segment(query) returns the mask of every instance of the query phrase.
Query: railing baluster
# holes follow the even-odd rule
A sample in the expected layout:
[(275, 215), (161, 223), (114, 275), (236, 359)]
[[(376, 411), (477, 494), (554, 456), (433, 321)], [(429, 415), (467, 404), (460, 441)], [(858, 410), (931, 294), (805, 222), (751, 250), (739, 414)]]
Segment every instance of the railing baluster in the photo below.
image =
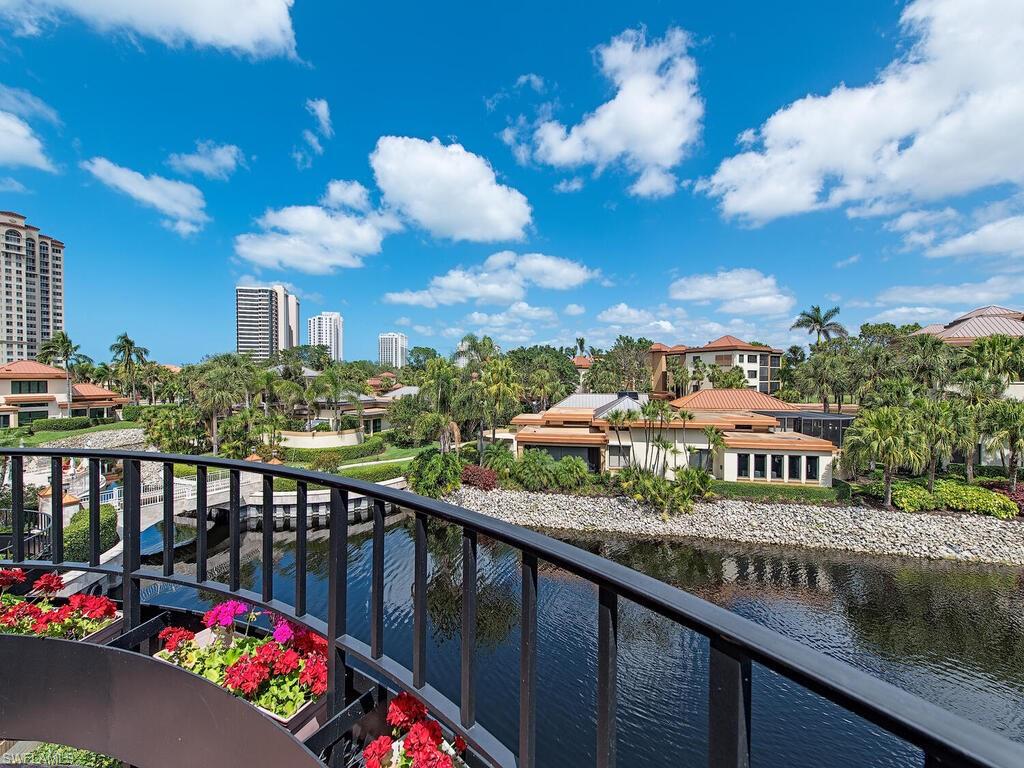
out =
[(299, 481), (296, 488), (296, 528), (295, 559), (295, 583), (294, 604), (296, 617), (303, 617), (306, 612), (307, 545), (307, 497), (308, 489), (306, 481)]
[(462, 544), (462, 615), (461, 638), (461, 688), (460, 719), (463, 726), (469, 728), (476, 722), (475, 713), (476, 694), (475, 675), (476, 626), (477, 622), (477, 532), (463, 527)]
[(371, 594), (370, 641), (372, 658), (379, 659), (383, 654), (384, 611), (383, 606), (384, 578), (384, 504), (383, 500), (373, 499), (372, 581)]
[(709, 684), (709, 732), (708, 765), (712, 768), (750, 768), (750, 729), (751, 663), (748, 657), (724, 639), (712, 637), (710, 641)]
[(208, 475), (206, 466), (196, 465), (196, 514), (197, 528), (196, 551), (196, 580), (200, 583), (207, 580), (207, 560), (208, 556), (207, 545), (208, 504), (207, 493), (207, 485)]
[(597, 768), (614, 768), (616, 761), (617, 664), (617, 633), (618, 617), (617, 594), (604, 586), (600, 586), (598, 596), (598, 640), (597, 659), (598, 663), (597, 696)]
[(11, 457), (12, 519), (14, 542), (14, 560), (19, 562), (25, 560), (24, 515), (24, 491), (23, 468), (23, 456), (17, 455)]
[(60, 563), (64, 561), (63, 546), (63, 480), (62, 460), (60, 456), (52, 456), (51, 461), (51, 559), (53, 563)]
[[(328, 659), (328, 717), (332, 717), (344, 708), (350, 684), (345, 655), (336, 645), (336, 639), (347, 633), (347, 573), (348, 551), (348, 492), (333, 487), (330, 492), (329, 547), (328, 640), (330, 645)], [(300, 483), (303, 523), (304, 529), (306, 484)]]
[(174, 519), (174, 465), (170, 462), (163, 462), (163, 564), (162, 571), (164, 576), (171, 576), (174, 571), (174, 546), (175, 542)]
[(274, 498), (273, 477), (266, 473), (263, 478), (262, 513), (261, 525), (262, 529), (262, 596), (264, 601), (269, 601), (273, 599), (273, 549), (274, 521), (273, 510)]
[(413, 621), (413, 683), (416, 688), (423, 688), (426, 678), (426, 636), (427, 614), (427, 534), (428, 519), (425, 513), (417, 512), (415, 518), (415, 553), (413, 597), (414, 608)]
[(241, 535), (240, 506), (240, 479), (238, 470), (231, 469), (229, 476), (229, 588), (233, 592), (240, 590), (240, 557)]
[(522, 556), (522, 604), (520, 654), (519, 768), (536, 768), (536, 667), (537, 645), (537, 603), (538, 565), (536, 555), (523, 551)]
[(95, 458), (89, 458), (89, 495), (88, 499), (89, 509), (89, 564), (96, 567), (99, 563), (101, 553), (100, 530), (100, 460)]
[(141, 472), (140, 461), (136, 459), (126, 459), (123, 464), (124, 472), (122, 577), (122, 608), (124, 616), (123, 628), (126, 632), (133, 629), (141, 623), (139, 580), (134, 575), (141, 567), (140, 544), (141, 504)]

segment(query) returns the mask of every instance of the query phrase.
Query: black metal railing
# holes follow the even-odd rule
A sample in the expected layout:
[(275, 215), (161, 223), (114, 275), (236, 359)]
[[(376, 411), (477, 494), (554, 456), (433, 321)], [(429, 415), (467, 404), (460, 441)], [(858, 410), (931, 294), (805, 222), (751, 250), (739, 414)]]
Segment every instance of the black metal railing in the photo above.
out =
[[(22, 515), (23, 536), (22, 543), (25, 559), (37, 559), (48, 555), (50, 546), (51, 514), (44, 511), (24, 509)], [(0, 560), (11, 560), (14, 556), (15, 545), (13, 533), (14, 523), (12, 509), (0, 509), (0, 529), (3, 541), (0, 545)], [(11, 535), (6, 534), (7, 530), (11, 530)]]
[[(537, 677), (538, 563), (553, 564), (597, 586), (597, 766), (610, 768), (616, 764), (617, 658), (619, 604), (628, 600), (706, 638), (710, 641), (708, 744), (708, 763), (715, 768), (742, 768), (750, 765), (751, 664), (758, 663), (921, 749), (925, 766), (981, 766), (1001, 768), (1024, 765), (1024, 747), (899, 689), (686, 592), (558, 540), (462, 508), (389, 487), (302, 469), (206, 457), (74, 449), (0, 449), (11, 457), (14, 534), (13, 557), (0, 565), (16, 564), (45, 570), (72, 569), (121, 576), (126, 633), (141, 624), (140, 581), (154, 580), (237, 597), (286, 616), (328, 637), (334, 646), (328, 660), (328, 715), (336, 718), (306, 743), (333, 743), (323, 733), (337, 733), (359, 694), (352, 685), (354, 664), (391, 690), (405, 690), (421, 700), (450, 731), (466, 738), (476, 765), (536, 767)], [(479, 535), (507, 544), (521, 554), (522, 592), (519, 737), (516, 753), (496, 738), (476, 719), (476, 670), (477, 544)], [(427, 682), (427, 533), (432, 520), (457, 525), (462, 531), (461, 696), (456, 704)], [(198, 515), (195, 577), (173, 572), (173, 536), (167, 536), (162, 568), (141, 567), (139, 552), (142, 462), (161, 462), (166, 489), (172, 489), (175, 463), (197, 466)], [(384, 541), (386, 504), (400, 507), (414, 514), (414, 556), (412, 669), (387, 654), (384, 632)], [(349, 635), (346, 623), (348, 589), (347, 544), (350, 493), (373, 499), (369, 644)], [(21, 474), (24, 456), (51, 456), (54, 491), (51, 558), (45, 561), (28, 559), (19, 523), (24, 516)], [(59, 508), (62, 457), (90, 459), (90, 557), (87, 563), (64, 563)], [(312, 484), (330, 489), (328, 604), (326, 622), (306, 614), (306, 568), (307, 492)], [(290, 605), (276, 593), (273, 579), (273, 478), (297, 481), (295, 579)], [(123, 562), (99, 565), (99, 462), (121, 460), (124, 469)], [(228, 581), (224, 583), (207, 580), (207, 471), (210, 467), (229, 471)], [(262, 580), (259, 593), (241, 588), (241, 475), (262, 476)], [(174, 496), (165, 491), (162, 514), (165, 532), (173, 530)]]

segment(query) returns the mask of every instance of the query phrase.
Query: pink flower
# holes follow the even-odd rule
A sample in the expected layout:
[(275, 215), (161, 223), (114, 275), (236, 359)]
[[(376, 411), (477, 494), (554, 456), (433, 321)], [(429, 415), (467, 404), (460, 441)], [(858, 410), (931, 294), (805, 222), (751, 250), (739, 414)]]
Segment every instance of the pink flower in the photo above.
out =
[(225, 627), (229, 627), (233, 625), (236, 616), (247, 613), (251, 608), (246, 603), (236, 600), (229, 600), (215, 606), (204, 615), (204, 622), (205, 626), (210, 627), (218, 626)]
[(284, 645), (291, 641), (295, 636), (295, 632), (290, 622), (282, 618), (275, 626), (273, 632), (273, 639), (280, 644)]

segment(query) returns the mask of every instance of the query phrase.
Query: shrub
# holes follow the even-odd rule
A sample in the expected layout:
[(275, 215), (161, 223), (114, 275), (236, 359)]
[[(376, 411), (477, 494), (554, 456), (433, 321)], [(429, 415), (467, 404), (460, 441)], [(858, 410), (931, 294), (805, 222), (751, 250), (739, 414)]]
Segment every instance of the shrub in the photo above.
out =
[(49, 431), (70, 431), (82, 429), (91, 426), (91, 422), (88, 416), (77, 416), (73, 417), (37, 419), (31, 423), (32, 432)]
[(284, 460), (289, 463), (295, 463), (308, 464), (320, 471), (333, 471), (343, 462), (361, 458), (365, 458), (383, 453), (387, 447), (383, 439), (377, 435), (355, 445), (332, 448), (299, 448), (287, 447), (283, 449)]
[(1018, 513), (1024, 512), (1024, 484), (1019, 484), (1016, 490), (1011, 492), (1007, 483), (1000, 487), (993, 488), (994, 492), (1005, 496), (1010, 500), (1015, 503), (1018, 509)]
[(498, 484), (498, 480), (497, 473), (493, 470), (473, 464), (466, 464), (463, 468), (461, 478), (461, 482), (465, 485), (488, 491), (495, 489)]
[(332, 431), (331, 426), (329, 422), (320, 422), (315, 424), (312, 431), (315, 432), (327, 432)]
[[(898, 481), (894, 480), (892, 484), (892, 503), (895, 508), (908, 512), (919, 512), (937, 509), (937, 501), (934, 495), (928, 492), (927, 488), (921, 483), (909, 481)], [(884, 482), (877, 481), (861, 487), (861, 493), (877, 499), (884, 499)]]
[(128, 421), (140, 421), (143, 413), (143, 406), (132, 404), (124, 404), (121, 410), (122, 419)]
[(459, 448), (459, 454), (465, 464), (480, 464), (480, 455), (477, 446), (472, 444), (468, 444)]
[(360, 466), (347, 468), (343, 467), (337, 474), (342, 476), (369, 482), (379, 482), (403, 476), (409, 471), (412, 462), (390, 462), (382, 464), (369, 466)]
[(711, 490), (713, 495), (727, 499), (732, 498), (771, 502), (779, 501), (815, 504), (833, 502), (839, 498), (836, 488), (825, 488), (817, 486), (803, 486), (765, 483), (754, 483), (711, 480)]
[(516, 464), (516, 458), (507, 442), (502, 441), (497, 443), (488, 444), (485, 448), (483, 465), (488, 468), (493, 470), (501, 477), (506, 478), (510, 476), (514, 469)]
[(556, 463), (555, 470), (555, 479), (558, 488), (564, 490), (580, 490), (588, 485), (590, 473), (587, 463), (581, 458), (577, 456), (565, 456)]
[(684, 468), (676, 470), (674, 482), (689, 499), (703, 499), (710, 495), (711, 489), (712, 477), (706, 470), (699, 468)]
[[(89, 555), (89, 512), (85, 508), (73, 514), (64, 531), (64, 556), (66, 560), (76, 562), (88, 561)], [(118, 542), (116, 509), (111, 505), (105, 504), (100, 506), (100, 551), (104, 552), (110, 549)]]
[(686, 494), (681, 486), (649, 471), (631, 465), (619, 472), (619, 484), (624, 494), (636, 501), (647, 505), (663, 515), (689, 511), (692, 507), (692, 498)]
[(557, 482), (556, 471), (556, 462), (548, 452), (540, 449), (526, 449), (519, 460), (515, 462), (512, 474), (513, 479), (526, 490), (537, 491), (549, 489), (555, 486)]
[(462, 462), (456, 452), (441, 453), (437, 448), (431, 448), (419, 453), (411, 463), (409, 479), (412, 490), (422, 495), (437, 498), (444, 496), (458, 489), (461, 483)]
[[(974, 465), (974, 473), (975, 477), (1008, 478), (1008, 469), (1002, 466)], [(966, 465), (962, 463), (949, 463), (946, 468), (948, 473), (966, 477)], [(1024, 467), (1018, 468), (1018, 479), (1024, 478)]]
[(965, 484), (950, 480), (940, 480), (935, 483), (935, 496), (939, 506), (953, 510), (965, 511), (992, 516), (1002, 519), (1010, 519), (1016, 516), (1019, 510), (1017, 503), (1006, 495), (984, 488)]

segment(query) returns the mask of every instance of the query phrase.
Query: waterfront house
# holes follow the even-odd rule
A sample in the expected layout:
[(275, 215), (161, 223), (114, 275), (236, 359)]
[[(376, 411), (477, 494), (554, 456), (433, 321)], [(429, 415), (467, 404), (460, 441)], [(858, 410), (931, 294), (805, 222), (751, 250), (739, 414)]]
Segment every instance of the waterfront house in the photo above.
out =
[[(573, 455), (584, 459), (592, 471), (617, 471), (630, 464), (642, 464), (652, 455), (655, 433), (662, 431), (670, 446), (664, 457), (669, 478), (680, 467), (709, 467), (717, 479), (831, 486), (836, 447), (830, 440), (805, 434), (780, 424), (780, 418), (757, 410), (798, 413), (793, 406), (755, 390), (722, 390), (700, 390), (671, 402), (675, 414), (690, 414), (653, 428), (641, 413), (650, 396), (634, 392), (573, 394), (540, 414), (524, 413), (511, 420), (516, 429), (512, 444), (517, 455), (530, 448), (545, 450), (556, 459)], [(711, 426), (721, 431), (723, 446), (713, 448), (703, 430)], [(626, 425), (616, 428), (608, 416), (618, 410), (631, 415)]]
[[(781, 388), (780, 374), (782, 350), (743, 341), (734, 336), (725, 335), (696, 348), (683, 345), (668, 346), (658, 343), (652, 345), (650, 351), (650, 365), (653, 377), (653, 392), (667, 394), (669, 390), (669, 361), (675, 359), (683, 363), (690, 373), (689, 391), (694, 392), (712, 387), (708, 373), (715, 367), (725, 372), (737, 366), (743, 371), (747, 381), (747, 386), (767, 394), (772, 394)], [(700, 369), (704, 369), (702, 375), (695, 375)]]
[(20, 360), (0, 365), (0, 427), (25, 426), (38, 419), (71, 416), (83, 416), (91, 418), (116, 418), (121, 407), (129, 399), (96, 384), (76, 383), (72, 385), (72, 397), (68, 396), (67, 376), (63, 370), (31, 360)]

